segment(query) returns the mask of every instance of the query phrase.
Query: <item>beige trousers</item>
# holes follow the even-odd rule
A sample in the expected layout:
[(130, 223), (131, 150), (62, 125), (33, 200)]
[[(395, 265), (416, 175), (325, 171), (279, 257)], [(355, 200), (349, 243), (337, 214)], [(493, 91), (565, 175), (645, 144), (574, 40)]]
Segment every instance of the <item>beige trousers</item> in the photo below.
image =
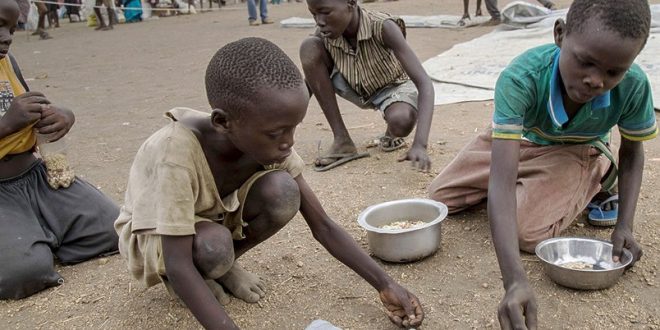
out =
[[(600, 183), (611, 162), (596, 149), (589, 145), (564, 145), (542, 146), (526, 141), (521, 141), (517, 183), (516, 188), (518, 237), (521, 251), (533, 252), (538, 243), (545, 239), (557, 236), (563, 229), (567, 228), (601, 189)], [(489, 179), (492, 144), (491, 131), (489, 130), (470, 141), (429, 185), (429, 197), (448, 205), (450, 214), (458, 212), (485, 201)]]

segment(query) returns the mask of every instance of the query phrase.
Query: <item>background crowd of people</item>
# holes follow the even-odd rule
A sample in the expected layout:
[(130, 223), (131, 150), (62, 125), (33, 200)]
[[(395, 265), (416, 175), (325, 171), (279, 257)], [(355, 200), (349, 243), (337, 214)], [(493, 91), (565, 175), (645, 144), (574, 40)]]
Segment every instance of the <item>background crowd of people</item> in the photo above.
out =
[[(68, 18), (70, 23), (87, 21), (87, 25), (101, 31), (112, 30), (114, 24), (139, 22), (152, 17), (162, 17), (183, 14), (192, 14), (202, 11), (214, 10), (214, 2), (218, 9), (227, 5), (226, 0), (208, 0), (208, 7), (204, 8), (204, 0), (42, 0), (17, 0), (20, 10), (20, 15), (18, 23), (18, 30), (31, 30), (33, 35), (37, 36), (41, 39), (52, 39), (46, 30), (46, 28), (59, 28), (59, 18)], [(268, 3), (275, 5), (281, 4), (283, 0), (240, 0), (241, 3), (246, 3), (248, 11), (248, 25), (257, 26), (261, 24), (271, 24), (275, 22), (268, 16)], [(486, 0), (485, 3), (492, 20), (487, 23), (490, 25), (499, 23), (499, 12), (497, 8), (497, 0)], [(554, 3), (548, 0), (538, 0), (541, 4), (550, 9), (555, 9)], [(470, 18), (467, 9), (470, 0), (463, 0), (465, 9), (462, 21)], [(477, 8), (474, 15), (481, 15), (481, 1), (477, 1)], [(360, 0), (361, 3), (372, 3), (380, 0)], [(288, 2), (302, 3), (304, 0), (284, 0)], [(31, 25), (30, 17), (35, 18)], [(399, 1), (397, 0), (381, 0), (385, 1)]]

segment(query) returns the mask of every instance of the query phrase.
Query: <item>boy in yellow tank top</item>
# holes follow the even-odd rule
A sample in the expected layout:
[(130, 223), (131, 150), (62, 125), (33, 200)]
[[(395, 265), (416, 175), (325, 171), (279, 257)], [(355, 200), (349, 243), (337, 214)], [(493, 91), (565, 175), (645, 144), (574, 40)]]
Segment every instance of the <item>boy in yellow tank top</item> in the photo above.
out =
[(63, 283), (63, 278), (54, 270), (53, 261), (55, 255), (61, 263), (70, 264), (80, 262), (103, 253), (117, 251), (117, 236), (113, 228), (113, 222), (119, 212), (118, 207), (112, 201), (93, 186), (77, 177), (67, 188), (52, 189), (48, 182), (48, 173), (36, 149), (36, 133), (45, 134), (51, 142), (60, 139), (69, 131), (75, 120), (72, 111), (53, 105), (41, 92), (30, 92), (15, 61), (9, 51), (19, 14), (19, 9), (15, 0), (0, 0), (0, 266), (0, 299), (19, 299), (33, 294), (48, 287)]

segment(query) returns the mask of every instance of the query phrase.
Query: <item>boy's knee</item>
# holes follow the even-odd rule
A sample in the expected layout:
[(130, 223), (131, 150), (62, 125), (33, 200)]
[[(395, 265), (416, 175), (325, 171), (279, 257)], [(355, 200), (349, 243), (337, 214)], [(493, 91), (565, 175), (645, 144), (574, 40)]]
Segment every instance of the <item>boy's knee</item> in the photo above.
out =
[(198, 222), (195, 227), (197, 233), (194, 240), (193, 247), (193, 256), (195, 264), (202, 274), (211, 279), (215, 279), (225, 274), (231, 267), (235, 258), (231, 232), (225, 227), (219, 224), (210, 222)]
[(386, 111), (385, 118), (388, 124), (389, 132), (393, 135), (399, 137), (404, 137), (410, 134), (415, 126), (417, 118), (416, 110), (407, 104), (398, 106), (393, 103)]
[(274, 171), (265, 175), (257, 181), (253, 187), (258, 193), (258, 197), (262, 206), (262, 212), (269, 214), (268, 218), (275, 222), (280, 226), (284, 226), (291, 219), (295, 216), (300, 207), (300, 192), (297, 184), (290, 174), (284, 171)]
[(63, 280), (58, 273), (54, 271), (52, 254), (47, 246), (35, 245), (28, 254), (20, 258), (13, 258), (10, 260), (0, 260), (0, 299), (20, 299), (29, 296), (46, 288), (60, 284)]
[(322, 40), (315, 36), (311, 36), (304, 39), (302, 43), (300, 49), (300, 57), (303, 67), (309, 67), (317, 65), (323, 61), (323, 56), (326, 52), (325, 47)]
[(522, 251), (533, 254), (537, 245), (542, 241), (553, 236), (550, 231), (547, 233), (539, 235), (539, 233), (534, 233), (519, 227), (518, 233), (519, 249)]

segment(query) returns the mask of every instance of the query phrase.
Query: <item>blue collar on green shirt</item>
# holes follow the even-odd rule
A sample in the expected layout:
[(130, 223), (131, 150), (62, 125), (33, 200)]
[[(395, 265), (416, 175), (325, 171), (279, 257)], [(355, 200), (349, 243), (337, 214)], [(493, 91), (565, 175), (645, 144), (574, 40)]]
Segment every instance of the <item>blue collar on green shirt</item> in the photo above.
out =
[[(550, 83), (550, 90), (548, 102), (548, 112), (555, 126), (560, 127), (568, 121), (568, 116), (566, 113), (563, 101), (561, 90), (559, 68), (560, 49), (557, 49), (554, 56), (552, 72)], [(610, 91), (608, 91), (596, 97), (591, 101), (591, 109), (598, 109), (605, 108), (610, 106)]]

